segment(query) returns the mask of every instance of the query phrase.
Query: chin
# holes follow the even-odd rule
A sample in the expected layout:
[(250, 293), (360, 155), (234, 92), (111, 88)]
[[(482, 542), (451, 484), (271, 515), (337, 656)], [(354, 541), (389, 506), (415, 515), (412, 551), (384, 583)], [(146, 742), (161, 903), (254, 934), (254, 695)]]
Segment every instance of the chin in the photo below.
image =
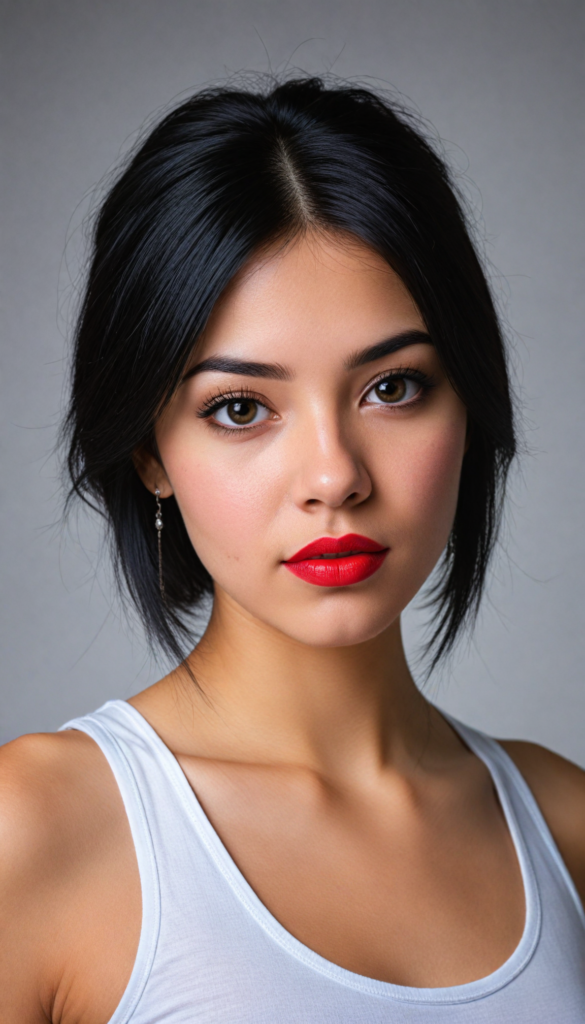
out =
[(361, 644), (373, 639), (387, 629), (400, 616), (400, 609), (384, 609), (374, 613), (370, 610), (357, 610), (353, 607), (348, 609), (330, 608), (319, 614), (313, 610), (310, 614), (306, 608), (297, 615), (288, 616), (286, 622), (277, 623), (273, 620), (271, 624), (296, 642), (307, 646), (319, 648), (329, 648), (348, 647)]

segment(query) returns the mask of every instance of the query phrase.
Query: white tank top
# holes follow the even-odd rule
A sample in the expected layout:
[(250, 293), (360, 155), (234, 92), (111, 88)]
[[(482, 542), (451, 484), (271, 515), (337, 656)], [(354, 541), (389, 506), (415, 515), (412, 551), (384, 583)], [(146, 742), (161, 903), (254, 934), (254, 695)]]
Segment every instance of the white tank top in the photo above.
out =
[(127, 988), (109, 1024), (346, 1024), (538, 1024), (585, 1024), (585, 915), (574, 886), (528, 786), (501, 746), (480, 733), (449, 719), (469, 748), (485, 763), (492, 776), (518, 856), (525, 890), (526, 916), (523, 938), (510, 958), (493, 974), (470, 983), (448, 988), (412, 988), (359, 976), (328, 961), (294, 938), (267, 910), (240, 872), (198, 802), (177, 760), (140, 713), (123, 700), (114, 700), (89, 715), (62, 726), (84, 731), (96, 741), (112, 768), (125, 805), (136, 850), (142, 889), (142, 929), (135, 963)]

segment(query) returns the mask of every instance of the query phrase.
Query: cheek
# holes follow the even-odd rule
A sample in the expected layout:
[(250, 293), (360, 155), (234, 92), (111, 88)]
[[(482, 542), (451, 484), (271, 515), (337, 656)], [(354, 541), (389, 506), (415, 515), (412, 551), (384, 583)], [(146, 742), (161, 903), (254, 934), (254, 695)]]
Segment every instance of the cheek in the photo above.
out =
[(222, 576), (221, 563), (245, 562), (254, 552), (265, 548), (267, 536), (274, 522), (280, 491), (279, 468), (270, 464), (270, 460), (254, 460), (253, 466), (240, 444), (233, 444), (218, 455), (217, 449), (207, 451), (205, 446), (197, 458), (188, 448), (182, 452), (176, 450), (164, 461), (192, 544), (208, 570), (220, 582)]
[(421, 553), (426, 549), (431, 560), (440, 554), (449, 536), (456, 508), (461, 468), (465, 444), (465, 422), (459, 417), (455, 417), (439, 428), (421, 432), (420, 436), (410, 437), (408, 445), (397, 446), (392, 455), (392, 471), (387, 474), (385, 488), (389, 507), (400, 522), (402, 535), (421, 544)]

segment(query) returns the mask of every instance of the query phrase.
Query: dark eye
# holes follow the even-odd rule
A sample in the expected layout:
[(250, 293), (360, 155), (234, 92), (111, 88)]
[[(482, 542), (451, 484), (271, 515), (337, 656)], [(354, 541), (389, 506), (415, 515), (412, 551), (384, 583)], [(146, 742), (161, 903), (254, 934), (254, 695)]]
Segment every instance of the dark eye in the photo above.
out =
[(215, 411), (214, 418), (220, 424), (231, 428), (240, 426), (244, 427), (258, 423), (268, 418), (269, 412), (267, 408), (253, 399), (245, 398), (237, 398), (230, 401)]
[(379, 381), (365, 396), (366, 401), (371, 404), (379, 404), (394, 405), (403, 404), (416, 396), (420, 390), (421, 386), (417, 381), (404, 377), (391, 377)]

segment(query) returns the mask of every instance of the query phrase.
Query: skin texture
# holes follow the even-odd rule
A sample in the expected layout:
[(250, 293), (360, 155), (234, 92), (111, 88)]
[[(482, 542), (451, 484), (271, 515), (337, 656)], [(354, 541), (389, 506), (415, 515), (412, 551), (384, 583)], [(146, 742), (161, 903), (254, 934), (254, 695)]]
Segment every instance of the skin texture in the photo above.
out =
[[(206, 370), (187, 377), (156, 426), (160, 460), (137, 451), (136, 466), (147, 488), (175, 495), (192, 541), (215, 582), (214, 610), (207, 633), (188, 661), (201, 689), (180, 669), (131, 700), (171, 749), (234, 860), (270, 911), (302, 942), (343, 967), (378, 979), (422, 987), (461, 984), (489, 974), (511, 956), (524, 928), (524, 897), (516, 856), (488, 772), (414, 686), (401, 645), (399, 615), (432, 570), (449, 536), (467, 439), (466, 411), (443, 373), (433, 346), (423, 341), (348, 370), (355, 353), (409, 331), (425, 331), (420, 315), (398, 277), (375, 255), (353, 240), (312, 233), (258, 260), (238, 275), (217, 306), (192, 360), (237, 358), (279, 365), (279, 374), (268, 378)], [(104, 1024), (112, 1015), (130, 976), (140, 933), (140, 885), (128, 824), (112, 774), (94, 742), (80, 733), (23, 737), (0, 752), (0, 1019), (7, 1024)], [(505, 746), (530, 784), (582, 896), (585, 892), (585, 775), (579, 768), (532, 744), (507, 742)], [(367, 535), (390, 549), (379, 572), (355, 586), (329, 589), (314, 586), (290, 574), (282, 562), (311, 540), (352, 532)], [(226, 434), (224, 413), (199, 415), (229, 388), (259, 403), (258, 424)], [(381, 376), (409, 370), (433, 384), (424, 393), (411, 386), (404, 405), (381, 403), (372, 387)]]
[[(308, 239), (241, 276), (216, 309), (196, 360), (223, 355), (279, 364), (290, 371), (291, 381), (239, 380), (220, 373), (201, 373), (188, 380), (162, 417), (155, 435), (165, 471), (151, 465), (163, 497), (174, 491), (194, 547), (216, 583), (217, 603), (232, 601), (262, 623), (308, 646), (339, 647), (375, 637), (393, 621), (424, 582), (444, 547), (454, 514), (467, 425), (464, 408), (444, 378), (424, 403), (400, 409), (359, 403), (370, 383), (384, 370), (410, 365), (438, 378), (441, 370), (432, 345), (417, 345), (348, 373), (343, 364), (353, 353), (408, 329), (426, 329), (405, 287), (381, 259), (366, 251)], [(280, 564), (308, 542), (322, 535), (342, 535), (352, 529), (392, 548), (382, 568), (366, 585), (325, 591), (299, 582)], [(252, 387), (276, 416), (236, 435), (227, 435), (196, 415), (202, 404), (219, 390), (243, 384)]]

